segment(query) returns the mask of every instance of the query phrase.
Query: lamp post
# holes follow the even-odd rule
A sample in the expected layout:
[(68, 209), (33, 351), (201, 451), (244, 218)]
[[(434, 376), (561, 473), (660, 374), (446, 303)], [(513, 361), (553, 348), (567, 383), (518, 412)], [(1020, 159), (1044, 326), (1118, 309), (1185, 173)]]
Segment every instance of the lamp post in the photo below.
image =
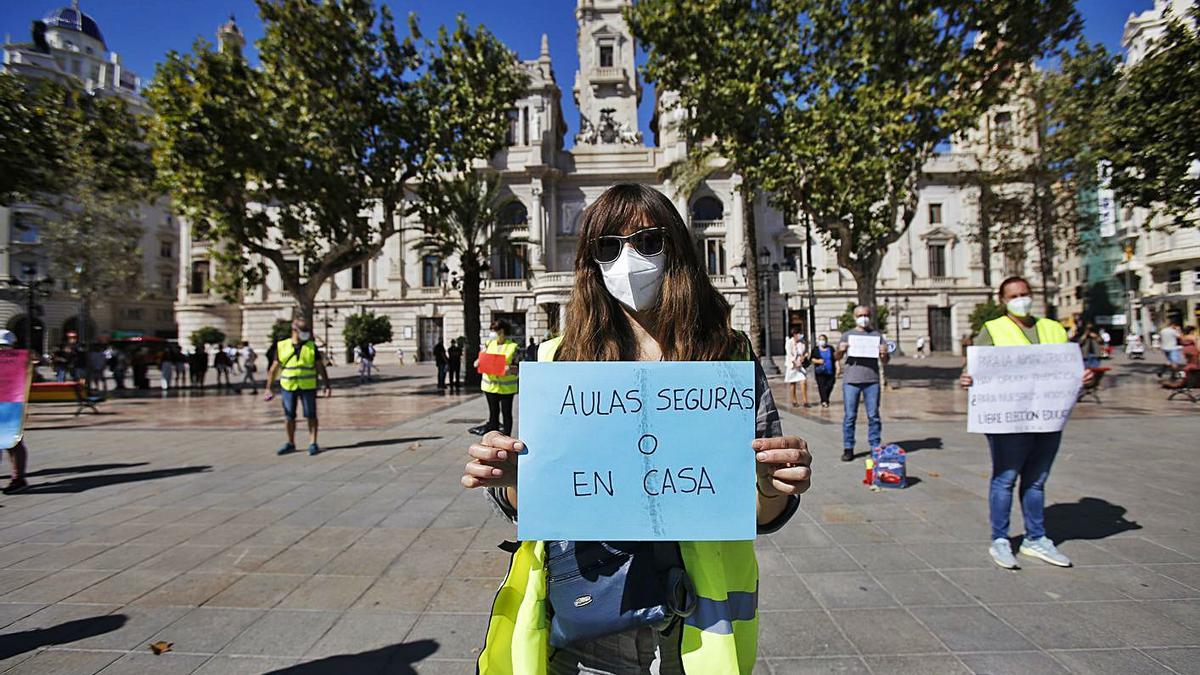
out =
[(805, 235), (805, 273), (807, 282), (808, 298), (808, 333), (809, 345), (813, 344), (816, 338), (816, 330), (815, 311), (816, 297), (814, 287), (814, 277), (815, 269), (813, 264), (811, 222), (811, 215), (804, 213)]
[(2, 281), (6, 287), (23, 291), (25, 295), (26, 305), (25, 347), (33, 352), (36, 348), (38, 362), (42, 359), (41, 349), (35, 343), (34, 337), (36, 329), (37, 315), (40, 307), (37, 303), (37, 298), (48, 298), (52, 294), (54, 281), (50, 276), (38, 278), (36, 266), (32, 265), (26, 265), (23, 270), (22, 278), (12, 276)]
[(896, 345), (895, 356), (904, 356), (901, 344), (901, 318), (902, 312), (906, 312), (909, 304), (909, 299), (906, 295), (903, 299), (903, 306), (901, 300), (898, 289), (893, 295), (893, 299), (895, 311), (895, 336)]
[(770, 321), (770, 281), (773, 276), (777, 276), (779, 268), (778, 264), (771, 263), (771, 253), (767, 247), (763, 247), (758, 258), (758, 267), (759, 283), (763, 290), (763, 316), (764, 344), (763, 355), (760, 360), (764, 371), (769, 375), (776, 375), (780, 374), (779, 368), (773, 361), (771, 353)]

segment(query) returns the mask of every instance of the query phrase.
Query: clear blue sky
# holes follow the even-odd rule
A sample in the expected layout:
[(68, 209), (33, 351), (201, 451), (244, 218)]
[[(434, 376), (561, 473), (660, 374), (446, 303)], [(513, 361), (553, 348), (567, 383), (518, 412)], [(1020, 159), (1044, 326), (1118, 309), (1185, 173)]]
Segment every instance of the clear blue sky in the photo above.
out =
[[(153, 76), (154, 66), (168, 50), (187, 51), (198, 36), (215, 42), (215, 30), (233, 12), (251, 44), (263, 34), (253, 0), (80, 0), (81, 9), (95, 18), (109, 47), (120, 54), (125, 64), (147, 81)], [(576, 48), (575, 0), (390, 0), (386, 1), (398, 18), (415, 11), (425, 32), (433, 32), (439, 24), (452, 25), (456, 13), (464, 13), (471, 24), (484, 24), (524, 60), (537, 57), (542, 32), (548, 35), (556, 79), (563, 92), (562, 102), (568, 129), (566, 144), (569, 148), (579, 123), (571, 92), (578, 63)], [(1152, 7), (1153, 0), (1078, 0), (1078, 6), (1085, 19), (1085, 36), (1117, 52), (1120, 38), (1126, 16)], [(0, 0), (0, 32), (11, 35), (13, 40), (28, 41), (30, 23), (58, 7), (69, 6), (71, 0)], [(647, 85), (644, 90), (639, 122), (648, 144), (652, 140), (648, 127), (653, 105), (653, 88)]]

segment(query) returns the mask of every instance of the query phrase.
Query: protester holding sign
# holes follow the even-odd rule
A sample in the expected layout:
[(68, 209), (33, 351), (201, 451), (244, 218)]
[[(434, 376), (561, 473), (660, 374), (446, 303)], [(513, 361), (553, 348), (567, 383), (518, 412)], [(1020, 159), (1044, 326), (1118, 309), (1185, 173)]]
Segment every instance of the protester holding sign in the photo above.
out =
[[(989, 491), (989, 506), (992, 543), (988, 553), (999, 567), (1014, 569), (1018, 567), (1008, 536), (1013, 490), (1019, 476), (1021, 504), (1026, 529), (1019, 553), (1062, 567), (1070, 566), (1070, 559), (1058, 551), (1046, 534), (1044, 520), (1044, 486), (1061, 441), (1062, 431), (1042, 432), (988, 433), (987, 438), (992, 461), (992, 476)], [(1063, 344), (1068, 342), (1066, 331), (1059, 322), (1046, 318), (1035, 318), (1030, 313), (1033, 301), (1030, 285), (1021, 277), (1010, 277), (1001, 283), (998, 294), (1001, 304), (1006, 307), (1006, 316), (986, 322), (974, 343), (975, 347)], [(959, 382), (965, 389), (974, 385), (972, 376), (964, 371)], [(1092, 371), (1084, 369), (1082, 379), (1085, 385), (1094, 377)]]
[(871, 327), (871, 310), (861, 305), (854, 308), (855, 328), (843, 334), (836, 350), (835, 359), (842, 360), (844, 412), (842, 462), (853, 461), (859, 401), (864, 403), (868, 424), (868, 445), (871, 450), (881, 445), (882, 424), (879, 413), (880, 391), (880, 363), (887, 363), (889, 355), (881, 334)]
[[(757, 565), (752, 541), (610, 542), (522, 541), (515, 551), (508, 574), (496, 599), (478, 669), (482, 675), (639, 672), (751, 673), (757, 644)], [(607, 190), (584, 212), (575, 266), (575, 282), (564, 335), (541, 344), (538, 360), (579, 362), (644, 361), (708, 362), (752, 359), (748, 339), (730, 327), (730, 306), (712, 286), (687, 229), (671, 201), (652, 188), (624, 183)], [(754, 364), (754, 386), (722, 397), (723, 409), (752, 403), (756, 476), (756, 519), (759, 533), (778, 529), (791, 517), (810, 481), (810, 456), (802, 439), (781, 436), (779, 416), (761, 368)], [(509, 520), (518, 517), (517, 454), (537, 452), (518, 439), (492, 432), (471, 448), (462, 483), (468, 488), (485, 487)], [(604, 437), (572, 448), (582, 459), (617, 452)], [(715, 387), (709, 394), (696, 393), (693, 405), (718, 405)], [(621, 408), (627, 410), (639, 407), (633, 392), (625, 392)], [(750, 488), (748, 484), (730, 491), (731, 499), (740, 499)], [(590, 573), (561, 573), (556, 570), (586, 565)], [(677, 397), (685, 411), (694, 399), (686, 392)], [(636, 430), (642, 417), (631, 413), (626, 424)], [(651, 461), (655, 446), (635, 448)], [(673, 407), (677, 398), (672, 391), (664, 396)], [(616, 405), (607, 397), (605, 407), (611, 415)]]
[(489, 339), (479, 357), (475, 362), (475, 366), (482, 374), (481, 389), (485, 394), (489, 410), (489, 419), (485, 426), (487, 431), (499, 431), (506, 436), (511, 434), (513, 419), (512, 411), (513, 399), (518, 391), (518, 365), (516, 357), (519, 347), (518, 343), (509, 339), (510, 327), (506, 320), (498, 319), (490, 325)]
[(11, 469), (11, 481), (2, 491), (5, 495), (20, 493), (28, 488), (25, 473), (28, 452), (23, 441), (23, 424), (25, 419), (32, 364), (36, 359), (35, 353), (14, 349), (18, 340), (15, 334), (7, 330), (0, 330), (0, 354), (7, 352), (8, 358), (0, 358), (0, 448), (7, 448)]

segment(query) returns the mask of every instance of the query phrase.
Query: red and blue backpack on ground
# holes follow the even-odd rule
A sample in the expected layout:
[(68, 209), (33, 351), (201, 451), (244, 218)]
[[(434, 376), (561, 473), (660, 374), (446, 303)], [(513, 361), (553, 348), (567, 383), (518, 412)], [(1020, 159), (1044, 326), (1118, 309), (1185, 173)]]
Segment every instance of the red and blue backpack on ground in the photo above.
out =
[(874, 463), (872, 484), (882, 488), (903, 488), (907, 487), (906, 464), (907, 457), (904, 449), (894, 443), (880, 446), (872, 450), (871, 455)]

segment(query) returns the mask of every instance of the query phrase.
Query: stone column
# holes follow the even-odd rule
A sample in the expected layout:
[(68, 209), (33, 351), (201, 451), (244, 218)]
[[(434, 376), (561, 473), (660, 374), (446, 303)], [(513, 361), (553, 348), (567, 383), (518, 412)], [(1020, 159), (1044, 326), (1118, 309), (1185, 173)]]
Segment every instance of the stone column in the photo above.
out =
[(546, 267), (543, 252), (544, 243), (548, 238), (545, 232), (545, 220), (543, 216), (542, 199), (543, 189), (541, 179), (535, 179), (532, 184), (528, 228), (530, 243), (528, 251), (528, 257), (531, 270), (536, 273), (545, 271)]
[[(743, 251), (746, 227), (743, 214), (743, 197), (739, 188), (741, 182), (739, 177), (735, 177), (730, 183), (732, 194), (731, 205), (725, 209), (726, 235), (725, 234), (726, 255), (729, 270), (744, 261)], [(744, 274), (746, 269), (742, 268)]]

